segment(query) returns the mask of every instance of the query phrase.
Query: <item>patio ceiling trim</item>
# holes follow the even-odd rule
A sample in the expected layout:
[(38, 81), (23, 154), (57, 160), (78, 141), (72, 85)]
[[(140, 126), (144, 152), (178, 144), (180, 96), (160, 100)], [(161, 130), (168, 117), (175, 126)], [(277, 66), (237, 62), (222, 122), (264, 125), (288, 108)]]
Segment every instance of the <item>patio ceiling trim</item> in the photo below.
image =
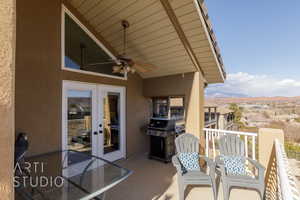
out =
[[(194, 0), (194, 1), (197, 11), (198, 12), (201, 23), (204, 28), (205, 33), (207, 37), (211, 48), (215, 59), (220, 73), (223, 80), (224, 81), (226, 77), (226, 75), (223, 64), (219, 59), (221, 59), (220, 55), (214, 44), (213, 46), (213, 42), (215, 43), (217, 42), (213, 40), (213, 37), (216, 37), (211, 35), (212, 34), (213, 34), (211, 29), (211, 34), (210, 33), (208, 29), (209, 29), (207, 22), (204, 17), (205, 13), (204, 15), (203, 9), (201, 6), (202, 3), (203, 5), (204, 0)], [(218, 56), (217, 54), (218, 52)], [(208, 16), (207, 17), (208, 19)]]
[(168, 0), (160, 0), (160, 1), (168, 16), (178, 35), (180, 39), (190, 58), (196, 68), (196, 70), (201, 72), (202, 76), (205, 78), (204, 72), (203, 71), (198, 60), (197, 59), (195, 53), (194, 53), (190, 44), (177, 18)]
[(100, 0), (87, 1), (81, 0), (61, 0), (66, 8), (95, 36), (105, 49), (108, 52), (115, 57), (122, 51), (122, 40), (123, 36), (120, 25), (120, 20), (125, 19), (129, 21), (132, 26), (128, 30), (128, 41), (127, 52), (130, 57), (135, 60), (151, 64), (158, 67), (158, 70), (153, 70), (146, 73), (139, 73), (142, 78), (147, 78), (178, 74), (198, 71), (208, 83), (224, 82), (225, 74), (219, 49), (217, 45), (205, 7), (203, 0), (148, 0), (138, 1), (134, 0), (122, 1)]
[(102, 44), (114, 57), (116, 57), (118, 56), (118, 52), (108, 43), (100, 33), (96, 31), (90, 23), (86, 20), (85, 19), (79, 11), (70, 4), (67, 0), (63, 0), (63, 4), (72, 14), (73, 15), (94, 35)]

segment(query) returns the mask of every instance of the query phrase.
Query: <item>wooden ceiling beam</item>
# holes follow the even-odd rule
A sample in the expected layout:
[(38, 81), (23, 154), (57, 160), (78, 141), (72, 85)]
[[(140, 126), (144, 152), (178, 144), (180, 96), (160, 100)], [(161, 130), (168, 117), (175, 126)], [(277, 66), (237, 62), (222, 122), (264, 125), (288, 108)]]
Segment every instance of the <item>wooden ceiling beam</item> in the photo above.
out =
[(205, 77), (202, 69), (199, 62), (196, 57), (195, 53), (194, 53), (190, 44), (180, 24), (172, 7), (169, 2), (169, 0), (160, 0), (161, 3), (169, 18), (179, 37), (183, 45), (189, 56), (197, 71), (200, 71), (203, 77)]

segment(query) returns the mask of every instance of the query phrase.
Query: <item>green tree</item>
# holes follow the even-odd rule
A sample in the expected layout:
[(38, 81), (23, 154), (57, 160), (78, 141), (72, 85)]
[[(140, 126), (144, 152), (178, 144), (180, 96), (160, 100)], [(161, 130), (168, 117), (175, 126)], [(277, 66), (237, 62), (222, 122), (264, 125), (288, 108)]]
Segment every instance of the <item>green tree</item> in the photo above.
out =
[(236, 124), (240, 124), (242, 122), (240, 122), (242, 115), (242, 111), (244, 110), (235, 103), (231, 103), (229, 107), (229, 109), (233, 110), (234, 114), (234, 121)]

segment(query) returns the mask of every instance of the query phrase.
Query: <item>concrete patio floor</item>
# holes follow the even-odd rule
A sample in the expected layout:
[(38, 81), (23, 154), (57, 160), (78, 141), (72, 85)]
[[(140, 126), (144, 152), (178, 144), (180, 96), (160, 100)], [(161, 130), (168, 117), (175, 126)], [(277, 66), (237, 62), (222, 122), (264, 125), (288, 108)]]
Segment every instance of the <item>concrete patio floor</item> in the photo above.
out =
[[(129, 169), (133, 170), (133, 174), (129, 178), (112, 189), (106, 193), (106, 200), (119, 200), (123, 199), (130, 200), (178, 200), (177, 179), (176, 171), (171, 163), (167, 164), (158, 161), (152, 160), (147, 159), (147, 155), (140, 155), (124, 160), (118, 161), (118, 164)], [(200, 199), (207, 200), (213, 199), (212, 191), (210, 187), (191, 187), (186, 190), (186, 200), (196, 200)], [(241, 200), (239, 199), (248, 200), (260, 200), (258, 193), (255, 191), (239, 189), (233, 189), (230, 196), (230, 200)], [(222, 184), (219, 189), (219, 195), (218, 199), (223, 200)]]

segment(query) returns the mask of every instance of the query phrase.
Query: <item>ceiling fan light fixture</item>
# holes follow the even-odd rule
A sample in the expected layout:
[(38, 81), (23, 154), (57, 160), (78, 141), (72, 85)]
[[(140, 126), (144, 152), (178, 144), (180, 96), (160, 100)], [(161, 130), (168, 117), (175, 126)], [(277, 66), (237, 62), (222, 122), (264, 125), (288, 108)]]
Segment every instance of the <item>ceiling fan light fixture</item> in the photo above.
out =
[(123, 68), (118, 72), (121, 74), (126, 74), (127, 73), (125, 69)]
[(131, 73), (135, 73), (136, 71), (136, 69), (135, 68), (131, 68)]
[(130, 72), (131, 71), (131, 67), (129, 66), (125, 66), (127, 67), (124, 67), (126, 72)]
[(112, 68), (114, 73), (117, 73), (121, 71), (121, 66), (113, 66)]

